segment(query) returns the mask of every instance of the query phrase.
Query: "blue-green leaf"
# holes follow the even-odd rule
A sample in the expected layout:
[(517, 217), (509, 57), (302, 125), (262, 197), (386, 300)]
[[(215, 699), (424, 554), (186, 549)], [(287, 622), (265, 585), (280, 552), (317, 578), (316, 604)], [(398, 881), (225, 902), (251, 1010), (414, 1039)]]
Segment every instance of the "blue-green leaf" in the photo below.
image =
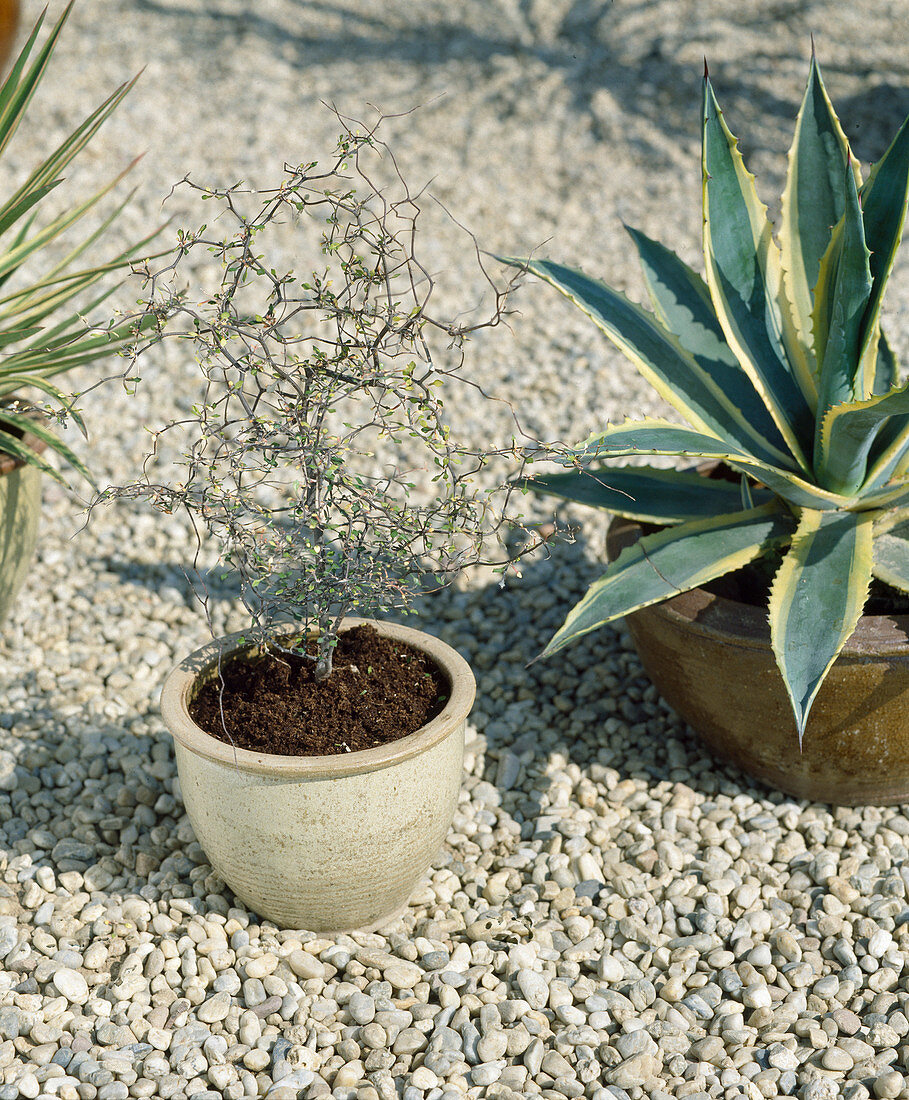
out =
[(817, 61), (812, 50), (808, 83), (798, 116), (793, 142), (789, 154), (787, 181), (783, 196), (780, 239), (784, 284), (792, 309), (799, 338), (808, 350), (811, 367), (813, 291), (817, 283), (821, 259), (829, 246), (832, 229), (842, 218), (844, 211), (843, 175), (850, 161), (856, 187), (861, 185), (858, 164), (851, 156), (848, 142), (827, 94)]
[(709, 81), (705, 78), (702, 161), (703, 165), (704, 249), (708, 285), (726, 340), (749, 375), (787, 443), (805, 472), (809, 471), (814, 432), (815, 381), (782, 291), (779, 252), (773, 240), (765, 206), (757, 198), (752, 175), (746, 171), (736, 140), (726, 126)]
[(818, 512), (804, 509), (796, 532), (772, 585), (769, 604), (772, 645), (792, 706), (801, 745), (812, 704), (830, 668), (861, 616), (871, 579), (873, 514), (868, 512)]
[(753, 509), (689, 522), (648, 535), (623, 550), (601, 578), (592, 585), (582, 599), (569, 613), (563, 625), (544, 650), (544, 655), (555, 653), (573, 640), (630, 612), (662, 601), (741, 567), (787, 539), (794, 527), (792, 516), (775, 503)]
[(884, 394), (899, 384), (899, 369), (898, 362), (882, 330), (878, 328), (876, 349), (875, 372), (873, 391), (874, 395)]
[[(537, 475), (520, 482), (535, 492), (553, 495), (573, 502), (606, 509), (615, 514), (640, 521), (663, 525), (734, 512), (741, 507), (741, 487), (739, 483), (705, 477), (691, 470), (683, 471), (645, 466), (595, 467), (586, 466), (569, 472)], [(768, 503), (772, 498), (770, 492), (755, 490), (752, 506)]]
[(836, 404), (865, 398), (861, 380), (857, 375), (866, 309), (870, 298), (872, 284), (869, 249), (866, 245), (862, 213), (851, 167), (847, 165), (844, 176), (845, 212), (832, 237), (830, 246), (821, 263), (818, 284), (815, 293), (814, 331), (819, 390), (815, 444), (815, 468), (820, 478), (824, 477), (826, 456), (820, 439), (824, 413)]
[[(909, 384), (866, 400), (846, 402), (833, 406), (819, 424), (819, 466), (823, 485), (832, 491), (847, 495), (857, 492), (865, 481), (867, 460), (875, 439), (889, 418), (894, 417), (900, 434), (905, 431), (906, 424), (905, 417), (909, 416)], [(868, 479), (874, 482), (880, 481), (880, 469), (871, 469)]]
[(874, 382), (873, 335), (879, 322), (883, 296), (903, 232), (909, 198), (909, 118), (907, 118), (885, 154), (874, 166), (862, 191), (862, 204), (865, 239), (871, 252), (870, 267), (873, 284), (865, 320), (865, 335), (862, 352), (862, 367), (865, 396), (870, 396)]
[(822, 509), (832, 509), (850, 506), (853, 502), (851, 498), (825, 490), (791, 472), (767, 464), (714, 438), (657, 418), (650, 418), (640, 421), (628, 421), (608, 427), (604, 432), (593, 434), (575, 454), (580, 462), (632, 456), (681, 456), (725, 461), (731, 468), (749, 474), (795, 506)]
[(635, 365), (657, 392), (699, 431), (712, 434), (767, 461), (783, 466), (792, 465), (791, 456), (777, 449), (748, 422), (736, 404), (735, 394), (727, 395), (683, 347), (677, 338), (660, 324), (656, 317), (605, 284), (569, 267), (549, 261), (504, 259), (509, 263), (522, 267), (548, 282), (577, 305)]
[(702, 278), (669, 249), (639, 231), (626, 226), (637, 248), (649, 294), (656, 314), (666, 329), (676, 335), (684, 348), (733, 402), (744, 418), (777, 452), (786, 453), (787, 447), (775, 423), (749, 377), (726, 342), (724, 333), (714, 310), (708, 287)]
[(875, 527), (873, 545), (873, 575), (885, 583), (904, 593), (909, 593), (909, 519), (904, 519), (880, 533)]

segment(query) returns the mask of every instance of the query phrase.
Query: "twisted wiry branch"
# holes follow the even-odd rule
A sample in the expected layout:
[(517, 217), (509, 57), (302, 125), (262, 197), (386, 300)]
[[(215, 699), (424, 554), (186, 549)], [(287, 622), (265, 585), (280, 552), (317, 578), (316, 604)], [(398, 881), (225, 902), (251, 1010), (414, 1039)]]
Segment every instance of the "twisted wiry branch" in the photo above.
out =
[[(505, 567), (500, 535), (513, 487), (480, 488), (481, 473), (493, 457), (507, 455), (522, 463), (517, 442), (498, 450), (476, 450), (454, 440), (444, 417), (443, 384), (455, 377), (483, 392), (463, 371), (465, 337), (504, 320), (509, 289), (494, 286), (474, 240), (475, 255), (495, 297), (491, 313), (470, 325), (442, 319), (430, 311), (434, 280), (415, 254), (420, 207), (374, 127), (361, 134), (347, 126), (327, 171), (313, 163), (286, 168), (279, 187), (259, 192), (188, 185), (218, 206), (233, 232), (217, 238), (205, 227), (181, 234), (168, 266), (143, 272), (150, 290), (145, 308), (161, 320), (154, 341), (171, 335), (192, 341), (202, 375), (201, 397), (190, 416), (168, 426), (191, 430), (179, 484), (155, 482), (151, 455), (140, 482), (107, 490), (101, 497), (143, 497), (162, 510), (184, 509), (219, 541), (223, 561), (237, 570), (244, 602), (261, 639), (276, 645), (291, 621), (317, 633), (316, 677), (328, 676), (340, 621), (353, 611), (368, 617), (409, 606), (427, 578), (445, 584), (466, 566), (484, 563)], [(275, 232), (302, 218), (321, 223), (321, 267), (303, 278), (268, 259)], [(173, 286), (187, 258), (206, 248), (220, 266), (221, 282), (214, 294), (197, 303)], [(393, 182), (387, 189), (373, 180), (370, 158), (377, 155), (391, 165)], [(441, 339), (445, 355), (433, 353)]]

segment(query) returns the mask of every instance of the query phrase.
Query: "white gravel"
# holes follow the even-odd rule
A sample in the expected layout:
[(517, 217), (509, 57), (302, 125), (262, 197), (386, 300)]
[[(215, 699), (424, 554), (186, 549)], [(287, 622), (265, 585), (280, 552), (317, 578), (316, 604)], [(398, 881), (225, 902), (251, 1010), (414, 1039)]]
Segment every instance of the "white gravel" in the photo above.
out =
[[(526, 668), (600, 567), (605, 517), (585, 515), (582, 540), (530, 561), (503, 591), (488, 574), (426, 601), (422, 623), (466, 654), (479, 676), (461, 801), (445, 848), (402, 919), (381, 934), (328, 937), (277, 929), (239, 907), (208, 866), (185, 815), (156, 696), (169, 666), (209, 636), (182, 572), (194, 548), (184, 523), (125, 505), (99, 513), (83, 533), (78, 503), (49, 485), (37, 566), (0, 639), (0, 1098), (334, 1097), (345, 1100), (536, 1096), (606, 1100), (798, 1095), (809, 1100), (909, 1097), (909, 817), (898, 808), (836, 809), (784, 799), (711, 760), (647, 684), (623, 628), (604, 629), (550, 661)], [(810, 29), (859, 156), (879, 155), (906, 110), (907, 58), (901, 0), (783, 4), (730, 0), (572, 0), (344, 0), (331, 4), (276, 0), (81, 0), (30, 117), (0, 173), (10, 186), (34, 155), (143, 64), (146, 74), (70, 180), (85, 189), (147, 149), (122, 234), (134, 237), (162, 217), (161, 199), (187, 172), (205, 183), (274, 182), (281, 165), (329, 155), (338, 126), (320, 100), (360, 117), (421, 109), (386, 125), (403, 174), (416, 188), (425, 182), (490, 251), (520, 253), (534, 247), (602, 274), (637, 297), (642, 287), (619, 223), (624, 219), (698, 257), (698, 79), (705, 52), (729, 118), (771, 196), (779, 191), (792, 120), (804, 80)], [(513, 402), (528, 430), (546, 438), (579, 439), (609, 418), (659, 408), (629, 367), (545, 287), (526, 286), (511, 326), (475, 339), (470, 360), (490, 391)], [(151, 358), (134, 398), (114, 384), (85, 398), (92, 445), (82, 448), (102, 484), (130, 479), (145, 452), (145, 431), (195, 400), (193, 367), (172, 350)], [(466, 237), (430, 209), (425, 247), (439, 273), (441, 302), (465, 309), (481, 295)], [(509, 410), (454, 406), (453, 419), (478, 443), (508, 435)], [(909, 290), (904, 260), (890, 295), (891, 341), (907, 359)], [(242, 625), (235, 594), (225, 588), (213, 603), (217, 631)], [(182, 190), (166, 205), (179, 224), (198, 225), (207, 214)]]

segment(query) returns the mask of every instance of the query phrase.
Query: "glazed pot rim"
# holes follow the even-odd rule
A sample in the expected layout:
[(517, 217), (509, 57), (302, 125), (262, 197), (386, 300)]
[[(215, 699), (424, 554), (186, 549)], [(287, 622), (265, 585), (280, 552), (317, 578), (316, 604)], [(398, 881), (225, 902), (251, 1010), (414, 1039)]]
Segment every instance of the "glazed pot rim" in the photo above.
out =
[(211, 641), (190, 654), (171, 670), (164, 682), (160, 702), (163, 719), (175, 741), (194, 754), (244, 771), (277, 778), (327, 779), (379, 770), (398, 764), (425, 752), (446, 739), (466, 720), (475, 699), (476, 682), (468, 662), (448, 644), (421, 630), (396, 624), (349, 616), (342, 621), (342, 631), (363, 624), (373, 625), (382, 635), (411, 644), (426, 654), (441, 668), (451, 685), (449, 699), (440, 714), (416, 731), (391, 743), (349, 753), (315, 756), (290, 756), (247, 750), (221, 741), (201, 729), (190, 717), (188, 705), (195, 683), (221, 660), (244, 649), (253, 648), (254, 643), (240, 644), (249, 632), (237, 632)]
[[(694, 632), (722, 638), (732, 645), (766, 647), (770, 645), (770, 629), (767, 609), (714, 594), (703, 588), (697, 587), (641, 609), (687, 625)], [(876, 654), (889, 656), (909, 655), (909, 615), (863, 615), (841, 651), (841, 656), (868, 660)], [(610, 523), (608, 533), (610, 561), (617, 555), (612, 553), (616, 542), (621, 542), (620, 550), (638, 539), (629, 537), (634, 533), (640, 538), (641, 523), (615, 515)]]

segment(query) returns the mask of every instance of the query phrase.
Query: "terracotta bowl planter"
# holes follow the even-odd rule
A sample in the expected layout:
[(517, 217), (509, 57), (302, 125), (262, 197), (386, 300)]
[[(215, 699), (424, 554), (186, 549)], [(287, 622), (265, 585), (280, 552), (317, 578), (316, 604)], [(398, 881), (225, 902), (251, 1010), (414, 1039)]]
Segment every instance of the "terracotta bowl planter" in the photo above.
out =
[(4, 77), (11, 57), (17, 34), (20, 15), (20, 5), (19, 0), (0, 0), (0, 77)]
[[(713, 752), (786, 793), (799, 797), (838, 804), (894, 804), (909, 801), (909, 616), (863, 616), (827, 677), (813, 705), (801, 753), (790, 705), (772, 652), (766, 610), (695, 589), (625, 618), (643, 665), (663, 698), (688, 722)], [(617, 518), (610, 526), (606, 545), (610, 560), (642, 534), (639, 524)]]
[[(41, 505), (41, 473), (37, 468), (23, 463), (0, 451), (0, 624), (4, 620), (26, 578), (36, 548)], [(28, 437), (27, 443), (40, 454), (47, 446), (35, 437)]]
[[(202, 731), (190, 718), (187, 705), (201, 684), (215, 676), (218, 657), (241, 652), (235, 635), (207, 644), (187, 658), (169, 674), (160, 697), (163, 717), (174, 738), (182, 796), (195, 833), (213, 868), (247, 906), (281, 926), (327, 932), (381, 927), (405, 910), (408, 898), (442, 846), (456, 806), (461, 783), (466, 720), (475, 696), (475, 680), (464, 658), (443, 642), (415, 629), (380, 622), (371, 623), (382, 635), (402, 640), (424, 651), (441, 669), (451, 685), (449, 701), (437, 717), (417, 731), (388, 745), (348, 754), (308, 757), (271, 755), (234, 748)], [(345, 619), (345, 628), (366, 620)]]

